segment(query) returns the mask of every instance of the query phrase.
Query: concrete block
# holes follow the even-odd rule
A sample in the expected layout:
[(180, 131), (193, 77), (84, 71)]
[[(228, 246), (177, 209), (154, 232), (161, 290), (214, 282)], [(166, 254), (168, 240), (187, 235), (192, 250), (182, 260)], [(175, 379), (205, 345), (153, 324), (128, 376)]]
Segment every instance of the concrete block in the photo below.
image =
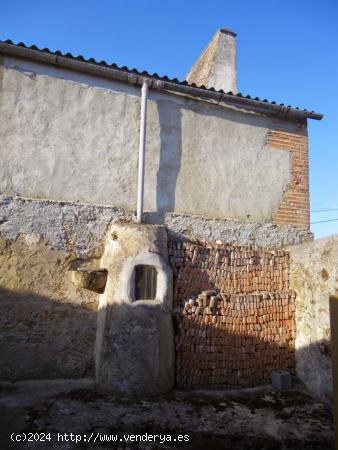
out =
[(292, 386), (292, 382), (291, 375), (288, 371), (284, 370), (277, 370), (272, 373), (271, 378), (272, 385), (275, 389), (279, 390), (283, 390), (290, 389)]

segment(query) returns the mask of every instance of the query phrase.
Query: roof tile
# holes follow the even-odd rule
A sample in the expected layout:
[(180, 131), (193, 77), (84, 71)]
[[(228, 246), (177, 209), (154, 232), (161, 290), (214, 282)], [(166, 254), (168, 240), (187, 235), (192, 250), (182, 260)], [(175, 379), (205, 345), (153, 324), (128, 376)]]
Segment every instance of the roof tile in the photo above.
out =
[[(12, 40), (8, 39), (0, 42), (12, 45), (18, 46), (37, 51), (82, 61), (91, 64), (109, 67), (116, 69), (164, 81), (207, 90), (224, 94), (226, 93), (221, 89), (217, 91), (214, 87), (208, 88), (203, 85), (199, 86), (194, 83), (189, 83), (185, 80), (180, 81), (176, 78), (170, 79), (167, 75), (160, 76), (156, 73), (150, 74), (145, 70), (141, 72), (135, 68), (130, 69), (126, 66), (120, 67), (114, 63), (109, 64), (103, 60), (99, 62), (93, 58), (86, 59), (83, 55), (74, 56), (71, 52), (63, 53), (60, 50), (52, 51), (48, 48), (39, 49), (36, 45), (27, 46), (22, 42), (15, 44)], [(279, 104), (275, 101), (270, 102), (266, 99), (261, 99), (258, 97), (252, 97), (249, 95), (244, 96), (241, 92), (235, 94), (230, 91), (225, 94), (227, 95), (236, 96), (240, 98), (243, 97), (259, 102), (269, 103), (275, 105), (284, 106), (283, 102)], [(301, 108), (288, 105), (288, 108), (299, 110)], [(304, 113), (309, 111), (307, 109), (303, 109)]]

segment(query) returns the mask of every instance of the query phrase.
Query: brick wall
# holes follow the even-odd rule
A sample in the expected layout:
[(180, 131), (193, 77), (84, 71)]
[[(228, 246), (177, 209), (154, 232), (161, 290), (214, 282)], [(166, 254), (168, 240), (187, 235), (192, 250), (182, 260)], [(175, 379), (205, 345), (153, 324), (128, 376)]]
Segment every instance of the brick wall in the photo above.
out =
[(267, 145), (271, 146), (287, 148), (291, 153), (291, 180), (287, 190), (284, 194), (282, 201), (278, 208), (274, 213), (272, 219), (275, 224), (290, 224), (296, 227), (308, 229), (310, 220), (309, 201), (309, 187), (308, 164), (308, 153), (307, 134), (306, 130), (300, 131), (296, 133), (279, 130), (273, 130), (268, 133), (266, 143)]
[(272, 370), (284, 368), (294, 372), (295, 312), (295, 294), (289, 290), (289, 257), (287, 252), (258, 250), (253, 247), (230, 246), (223, 244), (212, 244), (169, 241), (169, 254), (174, 273), (174, 313), (176, 329), (176, 384), (181, 387), (205, 386), (214, 387), (240, 387), (253, 386), (269, 382)]

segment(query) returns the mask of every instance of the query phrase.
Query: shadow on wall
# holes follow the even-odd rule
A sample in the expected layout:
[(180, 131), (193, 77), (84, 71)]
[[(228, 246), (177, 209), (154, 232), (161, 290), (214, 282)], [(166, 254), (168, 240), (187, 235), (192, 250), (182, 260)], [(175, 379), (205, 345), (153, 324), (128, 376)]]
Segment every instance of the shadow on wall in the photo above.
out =
[(160, 151), (159, 168), (157, 173), (156, 194), (156, 204), (158, 213), (174, 211), (175, 207), (176, 185), (179, 172), (181, 167), (182, 147), (182, 126), (181, 121), (182, 117), (181, 110), (175, 103), (161, 100), (156, 101), (158, 111), (160, 128)]
[(264, 340), (255, 336), (249, 332), (231, 332), (228, 325), (224, 328), (218, 324), (201, 324), (194, 321), (195, 316), (186, 316), (178, 315), (175, 319), (177, 340), (176, 357), (176, 385), (181, 388), (206, 388), (223, 389), (252, 387), (271, 383), (271, 375), (273, 371), (282, 369), (290, 371), (295, 376), (295, 355), (293, 346), (289, 346), (288, 342), (284, 343), (279, 343), (271, 339)]
[(301, 348), (296, 349), (296, 363), (297, 375), (312, 393), (322, 400), (328, 402), (332, 401), (332, 395), (333, 391), (332, 378), (331, 349), (331, 340), (327, 339), (323, 339), (321, 340)]
[[(156, 211), (148, 211), (145, 216), (148, 223), (164, 223), (164, 212), (177, 212), (198, 213), (204, 202), (197, 197), (201, 186), (201, 181), (212, 174), (210, 189), (216, 192), (222, 189), (222, 184), (231, 167), (236, 168), (238, 180), (247, 177), (247, 164), (253, 164), (255, 174), (261, 178), (262, 172), (262, 164), (268, 164), (269, 158), (277, 158), (277, 152), (264, 156), (264, 144), (266, 131), (276, 126), (269, 118), (253, 117), (234, 112), (205, 103), (200, 104), (188, 99), (178, 102), (165, 98), (155, 100), (158, 115), (160, 134), (159, 164), (156, 179)], [(241, 191), (235, 182), (227, 185), (227, 189), (233, 190), (229, 205), (217, 206), (216, 216), (224, 216), (223, 207), (230, 208), (243, 200)], [(211, 206), (215, 207), (214, 203), (220, 204), (208, 193), (209, 202), (203, 207)], [(256, 156), (248, 155), (245, 149), (249, 144), (253, 146)], [(286, 124), (281, 124), (279, 128), (289, 131), (298, 131)], [(238, 147), (236, 154), (241, 156), (235, 156), (227, 150), (234, 145)], [(177, 192), (177, 182), (182, 167), (183, 169), (179, 183), (180, 188)], [(224, 158), (227, 159), (228, 172), (224, 170)], [(214, 153), (210, 160), (210, 151)], [(246, 158), (245, 165), (242, 158)]]
[(12, 291), (0, 287), (0, 379), (27, 379), (50, 378), (78, 378), (94, 375), (93, 349), (95, 340), (97, 313), (95, 311), (71, 304), (63, 303), (59, 300), (29, 292)]
[[(59, 302), (48, 297), (27, 292), (19, 292), (0, 288), (0, 379), (79, 378), (86, 376), (94, 376), (94, 351), (97, 316), (97, 312), (78, 306)], [(295, 360), (292, 350), (275, 342), (255, 338), (246, 333), (236, 333), (220, 329), (217, 324), (208, 324), (201, 329), (197, 323), (182, 315), (176, 316), (175, 325), (176, 342), (176, 385), (189, 389), (200, 386), (216, 388), (224, 388), (253, 386), (270, 382), (271, 371), (284, 368), (293, 371)], [(331, 398), (330, 343), (321, 341), (296, 351), (297, 368), (308, 372), (307, 377), (310, 382), (306, 384), (314, 394), (329, 401)], [(125, 344), (134, 337), (126, 336)], [(322, 370), (318, 371), (318, 364), (323, 364)], [(134, 334), (131, 328), (128, 333)]]
[[(236, 316), (232, 322), (227, 316), (223, 323), (206, 323), (201, 320), (201, 316), (183, 315), (181, 312), (175, 315), (176, 355), (176, 385), (182, 388), (238, 388), (251, 387), (266, 384), (270, 384), (272, 371), (283, 369), (290, 371), (314, 395), (323, 401), (332, 402), (331, 342), (326, 339), (295, 350), (293, 342), (281, 339), (281, 335), (275, 334), (274, 330), (268, 330), (267, 338), (256, 337), (252, 331), (240, 332), (230, 332), (234, 328), (240, 329)], [(220, 319), (216, 316), (207, 316), (208, 320), (210, 317)]]

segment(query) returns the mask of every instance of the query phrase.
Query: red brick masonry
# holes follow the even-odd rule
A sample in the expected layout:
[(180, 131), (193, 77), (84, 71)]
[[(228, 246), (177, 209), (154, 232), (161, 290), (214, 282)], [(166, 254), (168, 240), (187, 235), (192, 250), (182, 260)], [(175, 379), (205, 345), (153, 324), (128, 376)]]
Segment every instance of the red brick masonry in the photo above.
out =
[(222, 388), (249, 387), (269, 382), (272, 370), (285, 368), (293, 372), (295, 363), (294, 358), (295, 324), (295, 294), (289, 290), (289, 257), (287, 252), (259, 250), (252, 247), (231, 246), (224, 244), (217, 245), (170, 241), (169, 246), (170, 258), (174, 273), (174, 313), (176, 328), (176, 382), (179, 387), (191, 387), (206, 386)]
[(280, 130), (269, 131), (267, 137), (266, 144), (270, 146), (281, 147), (285, 148), (291, 151), (291, 179), (288, 188), (284, 194), (282, 202), (274, 213), (272, 219), (275, 224), (290, 224), (303, 229), (308, 229), (310, 220), (309, 201), (308, 149), (307, 134), (304, 130), (297, 133), (293, 133)]

